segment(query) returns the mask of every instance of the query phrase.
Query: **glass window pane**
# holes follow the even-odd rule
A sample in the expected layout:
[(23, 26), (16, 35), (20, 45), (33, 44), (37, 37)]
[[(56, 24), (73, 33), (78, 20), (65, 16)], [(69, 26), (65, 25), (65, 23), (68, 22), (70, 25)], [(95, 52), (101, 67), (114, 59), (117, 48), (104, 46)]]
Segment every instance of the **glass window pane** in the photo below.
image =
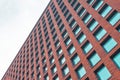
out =
[(95, 1), (93, 0), (87, 0), (87, 3), (90, 5)]
[(84, 13), (85, 13), (86, 9), (82, 7), (80, 11), (79, 10), (78, 14), (81, 18)]
[(70, 37), (68, 37), (65, 41), (66, 46), (68, 46), (69, 45), (71, 41)]
[(75, 48), (72, 44), (68, 49), (68, 51), (70, 55), (73, 54), (74, 50), (75, 52)]
[(67, 65), (65, 65), (62, 70), (64, 76), (66, 76), (69, 72), (69, 67), (68, 69)]
[(75, 70), (78, 77), (78, 78), (82, 78), (86, 73), (86, 72), (85, 68), (81, 65)]
[(59, 61), (61, 66), (63, 64), (65, 63), (65, 58), (66, 57), (62, 56)]
[(76, 53), (71, 59), (73, 65), (75, 65), (79, 63), (80, 61), (80, 59), (78, 55)]
[(106, 4), (105, 4), (101, 10), (99, 11), (101, 12), (99, 12), (102, 17), (105, 17), (112, 9), (112, 7)]
[(86, 42), (82, 47), (83, 50), (86, 55), (90, 50), (91, 50), (93, 46), (90, 44), (92, 43)]
[(91, 66), (95, 66), (101, 59), (97, 53), (95, 51), (94, 54), (93, 52), (91, 56), (90, 54), (90, 57), (88, 59), (91, 65)]
[(112, 58), (112, 59), (118, 68), (120, 69), (120, 48), (116, 53)]
[(77, 25), (74, 29), (73, 31), (74, 35), (76, 35), (80, 32), (81, 28)]
[(83, 17), (82, 21), (83, 19), (84, 23), (87, 23), (90, 19), (90, 18), (93, 16), (88, 13), (85, 13), (87, 14)]
[(77, 39), (80, 44), (86, 39), (86, 35), (83, 33), (81, 33), (77, 38)]
[(97, 74), (100, 80), (108, 80), (111, 76), (111, 74), (108, 69), (104, 66), (102, 66), (97, 72)]
[(107, 33), (106, 30), (104, 30), (101, 26), (94, 34), (94, 35), (98, 41)]
[(114, 11), (110, 16), (110, 18), (109, 16), (107, 20), (113, 27), (120, 19), (120, 13), (116, 11)]
[(88, 25), (87, 27), (88, 27), (90, 31), (92, 31), (97, 27), (98, 23), (94, 18)]
[(119, 24), (117, 28), (116, 28), (119, 33), (120, 31), (120, 26)]
[(103, 0), (96, 0), (96, 1), (93, 6), (94, 9), (97, 10), (98, 10), (101, 5), (103, 4)]
[(117, 44), (117, 43), (114, 39), (109, 36), (102, 44), (102, 46), (105, 50), (107, 53), (111, 51)]

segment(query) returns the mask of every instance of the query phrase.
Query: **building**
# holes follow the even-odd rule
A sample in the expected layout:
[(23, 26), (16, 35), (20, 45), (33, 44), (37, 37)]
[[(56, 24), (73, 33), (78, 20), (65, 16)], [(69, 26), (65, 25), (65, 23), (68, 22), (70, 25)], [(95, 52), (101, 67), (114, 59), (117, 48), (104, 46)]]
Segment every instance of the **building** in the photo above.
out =
[(120, 80), (120, 4), (120, 0), (51, 0), (47, 7), (31, 32), (25, 42), (21, 48), (13, 61), (3, 77), (2, 80)]

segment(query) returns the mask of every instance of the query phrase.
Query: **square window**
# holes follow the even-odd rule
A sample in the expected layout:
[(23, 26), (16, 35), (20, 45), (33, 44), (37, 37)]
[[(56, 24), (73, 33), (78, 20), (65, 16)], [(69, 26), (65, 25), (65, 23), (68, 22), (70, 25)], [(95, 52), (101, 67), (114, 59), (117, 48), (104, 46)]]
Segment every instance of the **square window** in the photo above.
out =
[(87, 3), (90, 5), (95, 1), (93, 0), (87, 0)]
[(65, 62), (65, 57), (63, 55), (59, 60), (60, 65), (64, 64)]
[(88, 58), (89, 62), (90, 62), (91, 66), (95, 66), (101, 59), (98, 54), (94, 51)]
[(77, 4), (74, 9), (77, 13), (78, 11), (79, 10), (81, 6), (80, 7), (80, 3), (77, 3)]
[(69, 36), (68, 36), (64, 42), (66, 45), (67, 46), (70, 44), (71, 40)]
[(82, 18), (84, 19), (82, 19), (85, 24), (89, 21), (92, 16), (92, 15), (87, 12), (85, 16)]
[(88, 27), (90, 31), (92, 31), (97, 27), (98, 23), (95, 19), (92, 19), (88, 25), (86, 26)]
[(86, 38), (86, 36), (83, 32), (81, 33), (80, 34), (77, 38), (77, 41), (81, 44)]
[(57, 51), (58, 56), (59, 55), (63, 52), (61, 47), (59, 47)]
[(96, 0), (96, 1), (93, 5), (92, 7), (96, 10), (98, 10), (103, 3), (103, 0)]
[(117, 29), (118, 32), (120, 32), (120, 25), (118, 25), (116, 29)]
[(120, 49), (118, 50), (117, 51), (112, 57), (111, 57), (113, 61), (118, 68), (119, 70), (120, 68)]
[(65, 38), (68, 34), (66, 30), (62, 33), (62, 37)]
[(103, 42), (102, 44), (101, 44), (105, 51), (108, 53), (117, 45), (117, 43), (112, 37), (108, 36)]
[(54, 65), (51, 69), (52, 73), (54, 74), (57, 70), (56, 66)]
[(69, 26), (72, 28), (78, 23), (73, 19), (70, 23)]
[(75, 71), (78, 77), (78, 78), (82, 78), (86, 73), (86, 70), (85, 69), (81, 64)]
[(99, 67), (95, 72), (97, 75), (99, 80), (109, 80), (110, 76), (111, 78), (111, 73), (109, 71), (106, 66), (102, 65), (101, 67), (100, 65), (100, 69)]
[(112, 9), (112, 7), (106, 4), (105, 4), (99, 12), (99, 14), (103, 17), (105, 17)]
[(62, 69), (63, 76), (65, 76), (69, 73), (69, 69), (66, 64)]
[(74, 29), (73, 31), (74, 35), (77, 35), (80, 31), (81, 29), (79, 25), (77, 25)]
[(80, 11), (79, 10), (78, 14), (81, 18), (84, 13), (85, 13), (86, 9), (82, 7)]
[(106, 31), (106, 30), (101, 27), (99, 27), (98, 30), (96, 30), (94, 34), (93, 34), (98, 41), (104, 37), (107, 32)]
[(83, 52), (86, 54), (91, 50), (93, 46), (92, 45), (91, 43), (87, 41), (82, 47)]
[(74, 48), (73, 44), (67, 49), (69, 53), (69, 55), (70, 55), (74, 53), (75, 49), (75, 46)]
[(75, 65), (79, 63), (80, 61), (80, 59), (78, 55), (77, 56), (77, 52), (71, 59), (73, 65)]
[(113, 11), (111, 15), (107, 18), (107, 20), (113, 27), (120, 19), (120, 12), (114, 11)]

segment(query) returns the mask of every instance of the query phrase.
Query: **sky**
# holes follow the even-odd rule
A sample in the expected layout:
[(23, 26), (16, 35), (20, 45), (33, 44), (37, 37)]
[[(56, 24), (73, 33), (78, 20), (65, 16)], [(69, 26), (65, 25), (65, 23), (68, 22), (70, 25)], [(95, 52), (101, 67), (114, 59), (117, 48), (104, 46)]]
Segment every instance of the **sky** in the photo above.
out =
[(19, 50), (25, 41), (31, 31), (39, 18), (46, 7), (50, 0), (0, 0), (0, 80), (1, 80), (6, 71), (17, 54)]

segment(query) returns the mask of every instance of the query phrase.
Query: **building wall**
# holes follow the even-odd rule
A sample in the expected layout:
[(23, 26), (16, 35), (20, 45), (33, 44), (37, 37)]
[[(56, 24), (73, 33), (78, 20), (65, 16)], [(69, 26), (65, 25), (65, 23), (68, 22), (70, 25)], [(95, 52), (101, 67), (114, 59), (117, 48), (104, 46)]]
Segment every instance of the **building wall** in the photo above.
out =
[(104, 80), (119, 80), (120, 78), (120, 60), (119, 62), (120, 56), (120, 4), (119, 6), (120, 0), (115, 1), (113, 0), (58, 0), (51, 0), (49, 4), (38, 21), (18, 53), (8, 69), (2, 79), (3, 80), (58, 80), (79, 80), (77, 79), (86, 80), (99, 80), (97, 79)]

